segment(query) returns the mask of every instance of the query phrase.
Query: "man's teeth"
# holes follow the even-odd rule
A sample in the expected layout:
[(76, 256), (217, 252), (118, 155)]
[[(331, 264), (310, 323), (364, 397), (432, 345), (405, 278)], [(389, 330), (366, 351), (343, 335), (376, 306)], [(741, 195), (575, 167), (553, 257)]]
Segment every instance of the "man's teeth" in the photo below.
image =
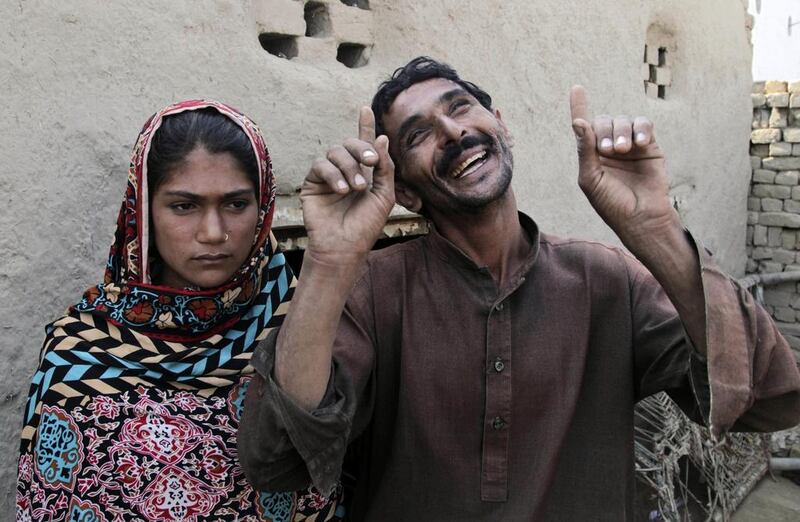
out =
[(486, 151), (481, 151), (466, 159), (453, 170), (450, 176), (454, 178), (460, 177), (465, 170), (469, 165), (477, 160), (482, 159), (486, 156)]

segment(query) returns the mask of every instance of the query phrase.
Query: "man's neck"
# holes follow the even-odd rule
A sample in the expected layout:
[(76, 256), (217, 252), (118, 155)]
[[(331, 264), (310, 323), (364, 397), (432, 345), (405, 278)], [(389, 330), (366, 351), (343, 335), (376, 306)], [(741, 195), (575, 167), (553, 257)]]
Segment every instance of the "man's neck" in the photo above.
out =
[(443, 216), (434, 216), (433, 220), (438, 232), (461, 250), (479, 266), (487, 266), (498, 286), (502, 288), (510, 277), (514, 274), (529, 255), (532, 242), (520, 224), (514, 194), (509, 190), (505, 197), (474, 213)]

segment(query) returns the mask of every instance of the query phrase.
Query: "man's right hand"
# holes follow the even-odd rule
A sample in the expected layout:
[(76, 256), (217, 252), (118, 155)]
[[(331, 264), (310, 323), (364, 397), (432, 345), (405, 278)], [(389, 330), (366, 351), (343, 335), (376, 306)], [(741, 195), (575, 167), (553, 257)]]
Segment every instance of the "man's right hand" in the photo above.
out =
[(343, 145), (333, 147), (328, 150), (326, 157), (315, 162), (301, 187), (300, 198), (302, 204), (304, 221), (309, 240), (306, 254), (321, 262), (334, 264), (351, 259), (363, 258), (370, 250), (382, 231), (395, 200), (394, 191), (394, 165), (388, 151), (388, 140), (386, 136), (375, 137), (375, 120), (372, 110), (367, 107), (361, 107), (358, 125), (359, 137), (346, 140)]

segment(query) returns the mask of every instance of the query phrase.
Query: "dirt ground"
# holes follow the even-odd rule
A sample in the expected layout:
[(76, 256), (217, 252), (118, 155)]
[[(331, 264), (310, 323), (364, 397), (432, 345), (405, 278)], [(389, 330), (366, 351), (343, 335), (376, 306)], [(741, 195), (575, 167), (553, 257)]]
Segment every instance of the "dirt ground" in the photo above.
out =
[(768, 475), (764, 477), (744, 501), (732, 518), (732, 522), (796, 522), (800, 520), (800, 487), (777, 473), (775, 481)]

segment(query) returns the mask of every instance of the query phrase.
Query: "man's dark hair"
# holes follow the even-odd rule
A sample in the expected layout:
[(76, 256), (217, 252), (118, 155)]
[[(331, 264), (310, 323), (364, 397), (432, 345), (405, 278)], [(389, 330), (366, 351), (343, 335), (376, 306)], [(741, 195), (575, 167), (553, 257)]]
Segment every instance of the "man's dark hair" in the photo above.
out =
[(165, 117), (152, 140), (147, 160), (149, 193), (152, 197), (160, 185), (164, 183), (173, 169), (181, 163), (197, 146), (203, 146), (211, 154), (228, 152), (232, 155), (253, 185), (253, 189), (257, 193), (259, 184), (257, 159), (247, 135), (235, 122), (215, 109), (211, 107), (186, 111)]
[(434, 78), (441, 78), (449, 80), (459, 85), (478, 100), (480, 104), (488, 110), (492, 108), (492, 101), (490, 95), (472, 82), (461, 79), (455, 70), (446, 63), (439, 62), (427, 56), (420, 56), (413, 59), (405, 65), (395, 70), (391, 77), (380, 85), (372, 101), (372, 108), (376, 122), (376, 136), (386, 133), (381, 120), (399, 94), (414, 84)]

